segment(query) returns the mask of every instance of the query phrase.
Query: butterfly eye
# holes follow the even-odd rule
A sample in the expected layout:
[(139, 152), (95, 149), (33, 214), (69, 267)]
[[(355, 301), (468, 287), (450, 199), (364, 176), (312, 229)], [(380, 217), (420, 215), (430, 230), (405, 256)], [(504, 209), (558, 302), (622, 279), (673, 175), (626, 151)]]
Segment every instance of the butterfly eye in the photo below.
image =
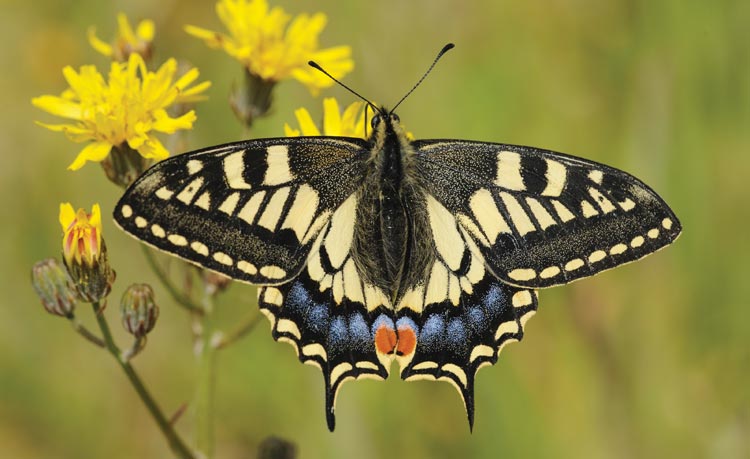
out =
[(372, 129), (376, 129), (379, 124), (381, 123), (382, 119), (381, 120), (381, 115), (377, 114), (376, 114), (372, 117), (371, 121), (371, 125)]
[(398, 115), (394, 113), (392, 113), (391, 112), (390, 117), (393, 122), (400, 122), (400, 119)]

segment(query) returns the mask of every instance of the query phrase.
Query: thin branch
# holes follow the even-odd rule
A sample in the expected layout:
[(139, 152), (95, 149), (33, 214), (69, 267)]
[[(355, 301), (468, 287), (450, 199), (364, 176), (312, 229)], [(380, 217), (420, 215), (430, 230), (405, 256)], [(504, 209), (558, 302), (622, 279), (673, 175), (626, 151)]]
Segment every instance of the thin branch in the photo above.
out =
[(129, 361), (133, 358), (145, 347), (146, 343), (146, 336), (135, 338), (131, 347), (122, 353), (122, 360)]
[(69, 320), (74, 330), (82, 336), (87, 340), (98, 346), (102, 348), (106, 348), (106, 343), (99, 337), (85, 327), (79, 322), (75, 316), (70, 316)]
[(214, 429), (214, 412), (216, 377), (216, 363), (217, 351), (210, 342), (214, 332), (215, 322), (215, 313), (213, 305), (214, 297), (209, 291), (208, 287), (204, 285), (204, 291), (202, 303), (204, 316), (195, 318), (200, 324), (200, 332), (196, 346), (198, 360), (198, 383), (195, 404), (196, 422), (196, 449), (208, 459), (213, 457), (215, 444)]
[(212, 344), (217, 349), (221, 349), (225, 348), (239, 340), (253, 330), (256, 325), (260, 322), (261, 314), (257, 312), (249, 313), (245, 318), (244, 317), (236, 327), (225, 334), (221, 333), (216, 334)]

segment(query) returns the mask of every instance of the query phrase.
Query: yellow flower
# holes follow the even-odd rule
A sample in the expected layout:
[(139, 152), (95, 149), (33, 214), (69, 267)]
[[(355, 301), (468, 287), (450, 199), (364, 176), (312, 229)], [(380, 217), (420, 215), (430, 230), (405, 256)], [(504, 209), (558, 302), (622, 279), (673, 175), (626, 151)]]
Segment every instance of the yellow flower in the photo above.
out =
[(317, 125), (313, 122), (309, 112), (304, 108), (296, 109), (295, 113), (300, 129), (293, 129), (287, 124), (284, 125), (285, 135), (289, 137), (294, 137), (302, 135), (307, 136), (345, 136), (350, 137), (365, 138), (363, 102), (355, 102), (349, 105), (342, 114), (335, 98), (325, 98), (323, 102), (323, 130), (322, 134)]
[(313, 15), (302, 14), (297, 16), (289, 23), (291, 17), (280, 7), (270, 8), (266, 0), (219, 0), (216, 5), (217, 14), (227, 29), (229, 34), (221, 33), (190, 25), (184, 27), (187, 33), (203, 40), (211, 48), (222, 49), (245, 66), (250, 73), (266, 81), (277, 82), (291, 77), (305, 84), (314, 95), (321, 88), (328, 87), (333, 84), (332, 80), (316, 70), (308, 66), (308, 61), (314, 60), (335, 77), (339, 78), (352, 70), (354, 65), (351, 59), (351, 47), (345, 46), (319, 49), (318, 36), (326, 25), (327, 17), (320, 12)]
[(45, 95), (32, 99), (32, 104), (50, 113), (74, 121), (66, 124), (38, 124), (51, 130), (64, 132), (71, 141), (78, 142), (91, 141), (78, 155), (68, 169), (77, 170), (88, 161), (103, 161), (109, 154), (111, 149), (125, 144), (145, 158), (157, 160), (167, 158), (170, 154), (154, 135), (154, 131), (171, 134), (178, 130), (191, 129), (196, 118), (193, 110), (173, 119), (166, 110), (173, 105), (202, 99), (201, 93), (210, 86), (210, 82), (203, 82), (188, 88), (198, 77), (199, 73), (194, 67), (176, 80), (177, 62), (170, 58), (155, 72), (148, 71), (140, 54), (132, 53), (125, 63), (112, 62), (108, 81), (92, 66), (81, 66), (79, 73), (69, 66), (63, 69), (63, 74), (70, 86), (61, 96)]
[(102, 232), (101, 213), (99, 204), (94, 204), (90, 214), (80, 207), (76, 213), (70, 203), (61, 203), (59, 218), (64, 235), (63, 240), (63, 254), (67, 266), (71, 266), (74, 261), (79, 265), (86, 264), (91, 267), (99, 258), (101, 254), (102, 241), (101, 230)]
[(96, 36), (96, 28), (91, 26), (88, 30), (88, 39), (91, 46), (100, 53), (117, 61), (123, 62), (127, 61), (131, 53), (136, 53), (142, 55), (147, 61), (150, 57), (152, 52), (152, 44), (155, 33), (155, 29), (153, 21), (149, 20), (144, 20), (138, 23), (134, 31), (124, 12), (117, 15), (118, 28), (118, 32), (115, 38), (111, 44), (103, 41)]

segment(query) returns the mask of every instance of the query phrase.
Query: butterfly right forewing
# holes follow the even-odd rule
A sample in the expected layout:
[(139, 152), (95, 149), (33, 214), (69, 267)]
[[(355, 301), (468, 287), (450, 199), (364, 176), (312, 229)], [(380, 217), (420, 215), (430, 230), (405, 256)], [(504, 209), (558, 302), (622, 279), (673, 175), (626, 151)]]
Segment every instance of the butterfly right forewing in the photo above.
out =
[(506, 283), (527, 288), (538, 288), (567, 283), (643, 257), (674, 241), (681, 231), (680, 223), (672, 211), (656, 193), (632, 175), (605, 165), (546, 150), (511, 145), (449, 140), (416, 141), (418, 175), (427, 191), (456, 216), (460, 224), (474, 239), (487, 264), (496, 276)]

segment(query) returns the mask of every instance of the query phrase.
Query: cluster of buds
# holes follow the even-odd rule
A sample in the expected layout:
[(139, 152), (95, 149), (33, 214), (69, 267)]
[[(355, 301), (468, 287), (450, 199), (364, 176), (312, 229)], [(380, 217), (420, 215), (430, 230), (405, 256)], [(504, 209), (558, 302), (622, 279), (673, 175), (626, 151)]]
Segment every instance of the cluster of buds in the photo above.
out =
[[(32, 270), (32, 284), (44, 307), (49, 313), (67, 318), (75, 322), (74, 312), (77, 302), (100, 303), (97, 311), (102, 311), (115, 279), (115, 274), (108, 261), (105, 241), (102, 237), (101, 212), (99, 205), (95, 204), (89, 214), (82, 208), (75, 212), (69, 202), (60, 205), (60, 222), (63, 232), (63, 264), (52, 258), (36, 263)], [(136, 338), (136, 343), (130, 353), (130, 358), (137, 353), (145, 342), (144, 338), (153, 329), (159, 314), (159, 310), (154, 301), (153, 289), (147, 284), (134, 284), (129, 287), (122, 296), (121, 305), (121, 317), (124, 328)], [(77, 329), (90, 339), (91, 334), (77, 325)]]

